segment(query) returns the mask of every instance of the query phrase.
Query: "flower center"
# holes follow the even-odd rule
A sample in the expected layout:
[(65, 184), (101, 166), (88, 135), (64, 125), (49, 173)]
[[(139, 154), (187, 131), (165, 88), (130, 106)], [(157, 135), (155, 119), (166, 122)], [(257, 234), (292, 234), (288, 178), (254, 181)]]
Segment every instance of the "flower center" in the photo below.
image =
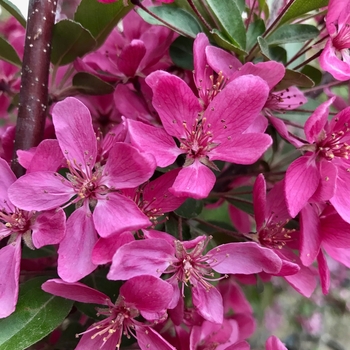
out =
[(0, 222), (4, 223), (5, 227), (10, 230), (14, 233), (24, 234), (26, 232), (30, 229), (31, 222), (32, 212), (25, 211), (17, 208), (15, 208), (15, 212), (10, 214), (5, 211), (4, 210), (0, 212)]
[[(350, 129), (347, 122), (338, 128), (337, 122), (340, 120), (337, 118), (334, 119), (335, 124), (333, 129), (334, 130), (331, 134), (325, 136), (322, 141), (318, 142), (317, 147), (318, 145), (318, 150), (321, 156), (322, 156), (328, 160), (332, 160), (336, 157), (348, 159), (350, 147), (346, 141), (348, 141), (350, 137)], [(336, 132), (334, 129), (338, 129)]]
[(199, 121), (198, 117), (190, 130), (184, 120), (183, 125), (185, 129), (186, 137), (180, 139), (181, 143), (180, 148), (186, 152), (189, 159), (192, 160), (205, 157), (208, 152), (218, 146), (209, 140), (213, 137), (211, 130), (210, 132), (211, 124), (206, 122), (206, 118), (203, 118)]
[(134, 318), (139, 316), (139, 312), (136, 308), (125, 305), (124, 301), (120, 299), (115, 305), (111, 303), (108, 308), (97, 308), (97, 316), (103, 315), (107, 317), (106, 318), (94, 324), (86, 331), (77, 335), (77, 336), (88, 333), (94, 333), (91, 335), (91, 339), (94, 339), (99, 336), (103, 337), (103, 343), (99, 349), (103, 349), (104, 346), (108, 341), (115, 333), (119, 333), (118, 336), (118, 342), (115, 346), (118, 350), (120, 347), (123, 334), (129, 339), (131, 338), (131, 335), (135, 337), (134, 330), (133, 332), (134, 324)]
[(258, 239), (261, 245), (269, 248), (276, 249), (282, 249), (288, 242), (292, 241), (292, 233), (295, 232), (295, 229), (286, 229), (285, 226), (288, 222), (288, 219), (284, 222), (280, 221), (281, 222), (271, 222), (266, 224), (266, 226), (261, 229), (258, 233)]
[(350, 48), (350, 25), (349, 23), (345, 23), (339, 31), (337, 35), (333, 38), (333, 45), (337, 50), (348, 49)]
[(207, 281), (214, 281), (214, 274), (208, 261), (210, 257), (206, 255), (202, 255), (211, 237), (207, 237), (207, 238), (199, 242), (193, 250), (189, 251), (184, 247), (183, 243), (179, 241), (175, 241), (175, 255), (177, 259), (168, 269), (165, 273), (174, 273), (174, 276), (183, 284), (182, 291), (185, 285), (188, 286), (188, 282), (195, 287), (199, 284), (208, 290), (213, 286)]

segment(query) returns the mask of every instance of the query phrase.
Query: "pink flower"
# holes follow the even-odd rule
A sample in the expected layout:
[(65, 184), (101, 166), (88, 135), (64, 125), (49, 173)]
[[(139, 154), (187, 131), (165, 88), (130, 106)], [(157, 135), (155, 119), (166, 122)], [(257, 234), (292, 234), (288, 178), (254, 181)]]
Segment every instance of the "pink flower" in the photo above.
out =
[[(265, 134), (246, 131), (257, 117), (266, 100), (268, 93), (268, 87), (262, 79), (249, 75), (238, 78), (229, 84), (212, 101), (202, 115), (202, 106), (187, 84), (176, 76), (162, 71), (158, 71), (149, 75), (146, 80), (153, 90), (153, 104), (161, 119), (164, 129), (154, 127), (132, 120), (127, 120), (131, 143), (144, 152), (150, 153), (155, 157), (158, 166), (165, 167), (173, 163), (180, 154), (186, 154), (185, 163), (170, 190), (175, 196), (187, 196), (199, 199), (207, 197), (214, 185), (216, 178), (210, 168), (217, 170), (213, 160), (221, 160), (241, 164), (253, 164), (272, 143), (271, 137)], [(179, 139), (180, 147), (177, 147), (173, 137)]]
[(322, 290), (324, 294), (328, 293), (330, 285), (330, 274), (324, 254), (321, 248), (323, 248), (329, 255), (337, 260), (346, 259), (346, 254), (342, 254), (342, 249), (350, 249), (350, 224), (344, 221), (335, 210), (332, 206), (324, 204), (307, 204), (302, 210), (300, 215), (301, 223), (301, 235), (300, 256), (303, 263), (307, 266), (313, 263), (317, 258)]
[[(172, 287), (167, 283), (153, 276), (139, 276), (131, 279), (124, 284), (120, 289), (118, 298), (115, 303), (111, 302), (110, 298), (106, 295), (81, 283), (68, 283), (58, 279), (49, 280), (42, 285), (42, 289), (49, 293), (69, 299), (84, 303), (100, 304), (106, 306), (97, 309), (99, 315), (105, 316), (106, 318), (90, 326), (85, 332), (81, 333), (83, 335), (76, 349), (77, 350), (95, 349), (112, 350), (120, 347), (122, 339), (122, 335), (135, 336), (139, 345), (142, 350), (148, 350), (151, 345), (163, 350), (176, 350), (164, 338), (149, 325), (166, 319), (166, 309), (171, 299)], [(140, 315), (150, 322), (147, 325), (137, 320)]]
[(348, 199), (350, 195), (350, 187), (349, 176), (350, 162), (348, 159), (350, 135), (348, 126), (350, 121), (350, 107), (343, 110), (339, 113), (330, 121), (328, 121), (328, 115), (329, 107), (333, 100), (332, 98), (318, 107), (305, 123), (305, 132), (306, 138), (309, 143), (300, 148), (307, 152), (291, 164), (286, 172), (285, 187), (286, 199), (288, 210), (292, 217), (295, 217), (301, 209), (305, 206), (307, 202), (321, 202), (329, 200), (339, 214), (346, 222), (350, 222), (350, 207), (348, 204)]
[(168, 56), (168, 49), (174, 37), (174, 32), (163, 26), (156, 26), (146, 23), (136, 12), (131, 11), (122, 19), (122, 31), (118, 26), (112, 31), (104, 43), (98, 50), (87, 55), (81, 59), (78, 58), (74, 63), (75, 68), (79, 71), (86, 71), (99, 76), (101, 79), (112, 82), (119, 81), (127, 82), (130, 79), (136, 77), (144, 77), (157, 69), (166, 69), (172, 64)]
[(257, 178), (255, 183), (253, 192), (254, 204), (254, 213), (256, 221), (257, 239), (262, 246), (271, 248), (281, 259), (283, 264), (281, 270), (278, 275), (283, 276), (290, 285), (300, 293), (307, 297), (311, 295), (316, 286), (316, 280), (314, 275), (310, 269), (304, 266), (299, 259), (293, 252), (294, 249), (298, 249), (298, 233), (293, 229), (289, 229), (285, 227), (291, 217), (288, 213), (284, 198), (283, 191), (284, 183), (281, 182), (275, 185), (266, 196), (266, 185), (264, 177), (261, 173)]
[[(59, 251), (59, 273), (61, 278), (71, 282), (76, 281), (94, 270), (96, 266), (91, 261), (91, 254), (93, 247), (97, 240), (96, 230), (103, 238), (115, 233), (147, 227), (151, 224), (148, 217), (141, 212), (133, 201), (118, 193), (117, 190), (138, 186), (152, 176), (155, 168), (154, 160), (141, 154), (136, 148), (124, 143), (115, 143), (108, 153), (108, 160), (103, 159), (97, 162), (97, 141), (92, 126), (89, 110), (78, 100), (74, 98), (69, 98), (56, 104), (53, 110), (53, 120), (59, 145), (66, 159), (69, 171), (66, 178), (59, 174), (51, 171), (38, 171), (27, 174), (19, 179), (12, 185), (9, 196), (14, 203), (27, 210), (46, 210), (55, 208), (61, 205), (75, 203), (80, 207), (67, 220), (67, 235), (61, 243)], [(88, 205), (94, 207), (93, 215)], [(126, 222), (125, 217), (130, 218)]]
[(320, 56), (320, 67), (333, 75), (335, 79), (343, 81), (350, 79), (350, 58), (349, 54), (350, 42), (350, 3), (346, 0), (329, 0), (328, 11), (325, 20), (328, 33), (330, 37), (327, 42), (325, 47)]
[(30, 249), (40, 248), (45, 245), (56, 244), (61, 242), (65, 234), (65, 215), (62, 209), (53, 210), (40, 213), (31, 211), (26, 211), (14, 206), (9, 199), (7, 195), (7, 189), (17, 179), (6, 162), (0, 158), (0, 240), (9, 237), (7, 244), (0, 251), (0, 274), (4, 282), (0, 284), (0, 318), (9, 316), (15, 309), (18, 296), (18, 290), (21, 255), (21, 239)]
[[(191, 286), (193, 303), (198, 313), (207, 320), (219, 324), (223, 322), (223, 308), (221, 295), (215, 287), (209, 283), (211, 279), (213, 270), (221, 274), (231, 273), (253, 274), (263, 271), (277, 274), (281, 268), (281, 260), (274, 252), (253, 242), (223, 244), (203, 254), (210, 238), (201, 236), (191, 241), (181, 242), (166, 234), (159, 232), (157, 239), (138, 240), (124, 245), (114, 255), (108, 278), (114, 280), (125, 280), (139, 275), (150, 274), (158, 277), (164, 273), (172, 275), (167, 281), (173, 285), (174, 289), (172, 302), (169, 308), (175, 308), (180, 298), (180, 290), (184, 296), (184, 286)], [(177, 287), (179, 282), (183, 284), (181, 288)]]

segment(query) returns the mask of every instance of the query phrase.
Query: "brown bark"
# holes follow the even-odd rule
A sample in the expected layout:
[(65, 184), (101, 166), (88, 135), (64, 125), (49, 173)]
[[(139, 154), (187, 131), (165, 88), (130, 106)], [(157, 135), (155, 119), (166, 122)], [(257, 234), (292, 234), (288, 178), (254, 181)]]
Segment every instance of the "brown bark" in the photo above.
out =
[(29, 4), (26, 34), (21, 79), (21, 85), (19, 101), (19, 106), (13, 157), (12, 168), (17, 177), (23, 175), (25, 171), (22, 166), (18, 163), (16, 152), (19, 149), (26, 150), (38, 145), (43, 138), (44, 129), (48, 103), (48, 81), (50, 62), (52, 32), (54, 23), (57, 4), (57, 0), (30, 0)]

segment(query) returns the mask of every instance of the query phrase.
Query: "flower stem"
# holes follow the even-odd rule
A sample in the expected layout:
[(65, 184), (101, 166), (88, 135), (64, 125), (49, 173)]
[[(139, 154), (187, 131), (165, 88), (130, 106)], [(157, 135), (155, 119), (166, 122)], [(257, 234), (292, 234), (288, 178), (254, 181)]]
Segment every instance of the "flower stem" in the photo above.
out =
[(21, 85), (19, 101), (19, 107), (12, 164), (12, 169), (18, 178), (26, 172), (18, 162), (16, 151), (20, 149), (26, 150), (38, 145), (41, 141), (43, 137), (47, 110), (48, 96), (48, 80), (50, 61), (52, 32), (54, 23), (57, 4), (56, 0), (39, 1), (37, 0), (30, 0), (29, 2), (27, 26), (23, 60)]

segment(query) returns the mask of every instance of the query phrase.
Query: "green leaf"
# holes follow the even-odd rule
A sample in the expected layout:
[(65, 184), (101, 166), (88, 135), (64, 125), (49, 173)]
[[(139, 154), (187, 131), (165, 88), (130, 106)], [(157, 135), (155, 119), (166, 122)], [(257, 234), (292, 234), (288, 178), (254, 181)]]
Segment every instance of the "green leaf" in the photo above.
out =
[(328, 5), (329, 0), (295, 0), (295, 1), (282, 17), (280, 21), (279, 26), (285, 23), (295, 19), (306, 13), (310, 12), (310, 11), (324, 7)]
[(285, 63), (286, 62), (287, 54), (285, 49), (281, 47), (275, 46), (277, 47), (269, 47), (268, 43), (267, 42), (262, 36), (258, 37), (258, 44), (259, 44), (262, 55), (268, 60), (274, 60), (276, 61)]
[(318, 69), (310, 65), (306, 65), (302, 68), (301, 73), (309, 77), (315, 84), (316, 85), (320, 84), (322, 79), (322, 72)]
[(287, 69), (286, 70), (285, 75), (281, 82), (276, 85), (275, 89), (278, 90), (282, 90), (294, 85), (301, 87), (308, 88), (310, 88), (314, 86), (314, 82), (307, 76), (299, 72)]
[(235, 52), (238, 55), (244, 55), (246, 52), (240, 48), (239, 49), (239, 45), (232, 40), (234, 39), (228, 39), (221, 33), (216, 29), (213, 29), (211, 32), (213, 38), (218, 45), (222, 48), (227, 50)]
[(88, 30), (83, 27), (80, 23), (66, 19), (58, 22), (54, 25), (53, 32), (52, 45), (51, 62), (56, 65), (62, 66), (72, 62), (78, 57), (80, 57), (96, 48), (96, 41)]
[(185, 202), (176, 210), (175, 209), (175, 213), (181, 217), (188, 219), (196, 217), (202, 212), (203, 208), (203, 202), (200, 200), (196, 200), (192, 198), (187, 198)]
[(74, 16), (74, 21), (78, 22), (91, 33), (96, 40), (99, 48), (113, 29), (118, 23), (134, 6), (130, 3), (126, 8), (121, 0), (113, 3), (107, 4), (100, 3), (96, 0), (82, 0)]
[(246, 32), (241, 13), (235, 1), (229, 0), (207, 0), (207, 3), (220, 25), (222, 30), (226, 37), (233, 40), (241, 49), (245, 50), (246, 46)]
[(18, 7), (14, 5), (11, 1), (7, 0), (0, 0), (0, 5), (14, 17), (16, 18), (21, 25), (25, 28), (26, 28), (26, 21), (22, 14), (18, 8)]
[[(150, 11), (158, 17), (165, 21), (167, 23), (169, 23), (171, 29), (184, 36), (195, 38), (197, 34), (203, 31), (202, 27), (195, 17), (190, 13), (180, 8), (169, 6), (156, 6), (152, 7), (148, 7), (149, 11)], [(156, 19), (141, 9), (136, 10), (140, 16), (148, 23), (155, 25), (161, 25), (165, 26), (165, 24)]]
[(269, 45), (276, 45), (288, 43), (300, 42), (304, 42), (311, 39), (316, 38), (319, 34), (319, 30), (315, 26), (306, 24), (292, 24), (288, 25), (281, 26), (269, 36), (266, 40)]
[(75, 74), (72, 81), (73, 87), (78, 91), (84, 94), (91, 95), (103, 95), (112, 93), (114, 90), (113, 86), (94, 75), (86, 72), (80, 72)]
[(193, 61), (193, 39), (182, 37), (184, 36), (179, 36), (171, 45), (169, 50), (170, 56), (175, 65), (181, 68), (188, 70), (194, 70)]
[(241, 13), (243, 13), (245, 11), (246, 5), (246, 1), (244, 0), (234, 0), (237, 6)]
[(249, 50), (256, 44), (257, 40), (258, 37), (262, 35), (265, 31), (265, 24), (263, 20), (261, 19), (257, 19), (257, 20), (249, 25), (247, 33), (247, 50)]
[(16, 311), (8, 317), (0, 320), (0, 350), (19, 350), (26, 349), (40, 340), (50, 333), (62, 323), (70, 311), (73, 304), (73, 301), (54, 296), (41, 290), (41, 285), (48, 279), (43, 277), (39, 277), (30, 280), (20, 285), (20, 291)]
[(4, 38), (0, 37), (0, 59), (4, 60), (8, 62), (17, 66), (21, 67), (22, 63), (20, 58), (15, 50)]

